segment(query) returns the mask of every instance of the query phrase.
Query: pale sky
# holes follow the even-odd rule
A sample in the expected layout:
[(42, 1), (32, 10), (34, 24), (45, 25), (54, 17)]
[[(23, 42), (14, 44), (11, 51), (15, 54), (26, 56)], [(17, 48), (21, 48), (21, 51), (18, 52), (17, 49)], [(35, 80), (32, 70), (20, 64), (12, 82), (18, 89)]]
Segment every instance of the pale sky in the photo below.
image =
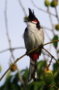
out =
[[(9, 34), (11, 41), (12, 47), (24, 47), (23, 34), (24, 31), (26, 27), (26, 24), (24, 22), (24, 12), (22, 10), (21, 6), (19, 4), (18, 0), (6, 0), (8, 1), (7, 4), (7, 14), (8, 28)], [(5, 49), (9, 48), (9, 45), (6, 34), (5, 19), (5, 13), (4, 15), (5, 7), (5, 0), (0, 0), (0, 51), (4, 50)], [(23, 5), (25, 9), (27, 14), (28, 14), (28, 8), (32, 8), (30, 9), (34, 10), (35, 14), (39, 20), (41, 24), (41, 25), (51, 28), (51, 26), (49, 16), (47, 13), (41, 11), (34, 7), (32, 3), (31, 4), (31, 0), (21, 0)], [(9, 52), (11, 51), (7, 51), (3, 53), (0, 53), (0, 64), (2, 67), (2, 71), (0, 75), (0, 77), (2, 76), (5, 71), (6, 71), (9, 66), (11, 53)], [(21, 59), (21, 60), (17, 62), (18, 67), (21, 71), (21, 69), (26, 69), (24, 68), (29, 67), (29, 57), (25, 56), (25, 57)], [(16, 59), (25, 53), (27, 51), (24, 49), (18, 49), (14, 51), (14, 53), (15, 59)], [(44, 6), (44, 0), (33, 0), (36, 5), (44, 10), (48, 9)], [(46, 30), (44, 30), (45, 39), (44, 43), (50, 42), (49, 41), (49, 40), (46, 35), (45, 32), (46, 31), (51, 39), (53, 36), (51, 32), (52, 31)], [(53, 24), (56, 24), (57, 23), (57, 19), (55, 17), (51, 18), (53, 19)], [(55, 10), (52, 8), (50, 8), (52, 13), (56, 14), (55, 13)], [(56, 54), (54, 53), (53, 52), (54, 48), (52, 46), (51, 44), (52, 54)], [(5, 77), (4, 77), (1, 82), (2, 84), (4, 81)], [(59, 35), (59, 32), (55, 32), (55, 33)], [(48, 49), (48, 46), (45, 47)], [(42, 59), (42, 55), (40, 58)], [(59, 6), (58, 7), (59, 9)], [(59, 11), (58, 12), (59, 14)]]

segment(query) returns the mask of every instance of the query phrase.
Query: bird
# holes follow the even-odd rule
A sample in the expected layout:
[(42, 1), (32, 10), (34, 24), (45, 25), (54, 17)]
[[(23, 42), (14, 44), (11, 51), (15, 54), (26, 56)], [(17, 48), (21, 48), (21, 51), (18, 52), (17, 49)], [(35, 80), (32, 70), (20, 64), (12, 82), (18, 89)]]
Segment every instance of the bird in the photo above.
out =
[[(37, 61), (39, 57), (41, 54), (44, 42), (44, 33), (39, 21), (36, 16), (35, 17), (34, 11), (33, 11), (29, 8), (28, 7), (29, 13), (29, 15), (24, 17), (24, 21), (25, 21), (27, 26), (26, 27), (23, 34), (24, 42), (26, 50), (27, 55), (30, 57), (30, 62), (29, 71), (28, 82), (30, 82), (32, 80), (37, 81), (38, 79), (37, 65)], [(39, 47), (39, 49), (32, 52), (28, 54), (27, 52), (37, 47), (38, 47)]]

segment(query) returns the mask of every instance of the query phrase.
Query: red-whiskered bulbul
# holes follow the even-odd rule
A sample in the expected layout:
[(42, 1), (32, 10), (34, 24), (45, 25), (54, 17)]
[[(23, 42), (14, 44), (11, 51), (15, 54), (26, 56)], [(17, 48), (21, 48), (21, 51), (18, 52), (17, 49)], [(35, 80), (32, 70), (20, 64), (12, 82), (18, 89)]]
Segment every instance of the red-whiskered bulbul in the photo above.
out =
[(24, 33), (23, 37), (24, 35), (24, 41), (26, 50), (29, 51), (39, 46), (39, 49), (34, 51), (35, 52), (33, 52), (29, 54), (30, 60), (29, 74), (28, 82), (29, 81), (31, 81), (31, 79), (34, 79), (34, 81), (37, 80), (38, 77), (37, 72), (37, 61), (40, 55), (41, 55), (41, 51), (43, 47), (44, 39), (44, 35), (41, 25), (40, 27), (40, 23), (36, 17), (34, 13), (34, 11), (32, 11), (29, 7), (29, 16), (27, 17), (25, 17), (25, 21), (27, 25), (26, 29), (25, 29)]

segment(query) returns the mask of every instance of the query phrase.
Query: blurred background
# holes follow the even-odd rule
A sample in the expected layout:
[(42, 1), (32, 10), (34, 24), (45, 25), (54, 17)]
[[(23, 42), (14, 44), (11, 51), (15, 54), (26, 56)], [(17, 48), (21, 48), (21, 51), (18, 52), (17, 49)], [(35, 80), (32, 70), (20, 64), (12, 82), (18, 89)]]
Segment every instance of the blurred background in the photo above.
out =
[[(22, 0), (0, 0), (0, 78), (2, 77), (4, 73), (9, 67), (11, 63), (12, 63), (18, 58), (22, 55), (25, 54), (26, 50), (24, 45), (23, 34), (26, 27), (26, 25), (24, 21), (24, 16), (27, 15), (28, 15), (28, 8), (30, 8), (35, 11), (34, 12), (36, 16), (38, 19), (39, 20), (44, 32), (44, 36), (45, 38), (44, 43), (50, 42), (50, 41), (54, 40), (58, 40), (59, 38), (59, 25), (58, 27), (59, 23), (59, 3), (58, 5), (59, 1), (57, 0), (24, 0), (26, 1)], [(59, 43), (57, 42), (44, 46), (56, 59), (59, 59)], [(18, 72), (19, 70), (22, 71), (24, 69), (29, 68), (29, 65), (30, 61), (28, 56), (25, 56), (16, 63), (17, 64)], [(47, 55), (47, 54), (44, 50), (41, 55), (39, 60), (37, 61), (39, 61), (43, 60), (41, 61), (47, 60), (47, 62), (48, 64), (51, 57)], [(4, 85), (6, 80), (6, 75), (10, 72), (7, 72), (5, 76), (1, 79), (0, 84), (0, 86)], [(50, 70), (53, 70), (53, 63), (55, 63), (55, 62), (54, 58), (53, 60), (50, 66), (49, 65)], [(15, 75), (15, 73), (11, 72), (14, 73), (11, 75)], [(2, 88), (1, 90), (3, 90)], [(6, 90), (8, 90), (7, 88)], [(23, 90), (22, 88), (21, 90)], [(21, 80), (20, 81), (21, 83)]]

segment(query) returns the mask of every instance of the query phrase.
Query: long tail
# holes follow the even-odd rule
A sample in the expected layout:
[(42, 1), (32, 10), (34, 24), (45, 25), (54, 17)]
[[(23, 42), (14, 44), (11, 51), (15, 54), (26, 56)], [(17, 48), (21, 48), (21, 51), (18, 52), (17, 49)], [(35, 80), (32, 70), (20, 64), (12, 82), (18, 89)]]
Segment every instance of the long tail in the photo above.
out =
[(32, 80), (33, 79), (35, 81), (37, 81), (38, 77), (37, 70), (37, 61), (32, 61), (34, 60), (30, 59), (30, 63), (29, 74), (28, 82)]

